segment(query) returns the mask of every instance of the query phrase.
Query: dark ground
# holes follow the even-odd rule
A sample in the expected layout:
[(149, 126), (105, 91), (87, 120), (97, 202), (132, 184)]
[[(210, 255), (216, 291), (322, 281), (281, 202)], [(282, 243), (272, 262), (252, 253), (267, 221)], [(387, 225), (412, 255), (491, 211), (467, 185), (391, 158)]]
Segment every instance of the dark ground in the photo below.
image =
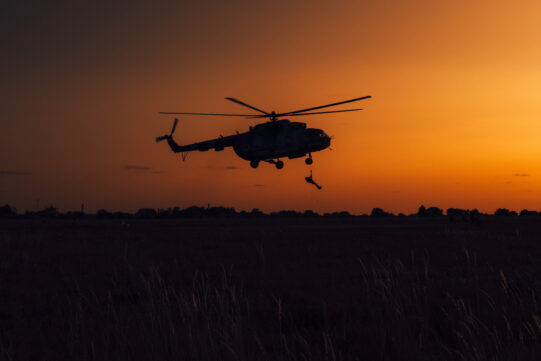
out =
[(537, 360), (541, 355), (541, 219), (519, 217), (482, 219), (479, 227), (465, 223), (451, 223), (444, 217), (436, 219), (395, 218), (391, 219), (347, 218), (144, 220), (115, 221), (35, 220), (0, 221), (0, 358), (10, 360), (397, 360)]

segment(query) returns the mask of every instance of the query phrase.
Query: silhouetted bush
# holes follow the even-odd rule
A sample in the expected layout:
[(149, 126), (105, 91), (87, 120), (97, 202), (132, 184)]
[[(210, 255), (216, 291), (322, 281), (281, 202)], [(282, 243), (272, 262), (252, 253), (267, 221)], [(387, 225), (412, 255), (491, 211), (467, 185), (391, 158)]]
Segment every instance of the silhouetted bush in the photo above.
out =
[(195, 206), (191, 206), (181, 211), (180, 212), (181, 217), (192, 218), (200, 218), (204, 217), (205, 213), (203, 208)]
[(133, 215), (128, 213), (117, 211), (112, 214), (112, 218), (115, 219), (124, 219), (133, 218)]
[(437, 207), (431, 206), (433, 207), (429, 207), (426, 211), (426, 216), (431, 217), (438, 217), (443, 216), (443, 210)]
[(5, 206), (0, 207), (0, 218), (8, 218), (16, 216), (16, 213), (14, 209), (10, 206), (6, 204)]
[(232, 217), (237, 215), (237, 213), (234, 208), (227, 208), (223, 207), (219, 206), (221, 207), (211, 207), (206, 209), (206, 216), (213, 217)]
[(300, 215), (299, 213), (293, 210), (281, 210), (283, 211), (271, 212), (270, 216), (273, 217), (279, 217), (283, 218), (288, 217), (288, 218), (297, 217)]
[[(497, 216), (511, 216), (512, 214), (512, 212), (505, 208), (499, 208), (495, 211), (494, 215)], [(515, 213), (516, 215), (516, 212)]]
[(349, 212), (345, 211), (343, 211), (339, 212), (325, 213), (324, 216), (329, 217), (351, 217), (351, 214)]
[(253, 208), (251, 212), (250, 211), (250, 216), (253, 217), (261, 217), (265, 216), (265, 213), (264, 213), (257, 208)]
[(85, 213), (78, 211), (69, 211), (64, 214), (59, 214), (59, 217), (62, 218), (80, 219), (85, 217)]
[(469, 210), (460, 209), (454, 208), (449, 208), (446, 210), (446, 214), (449, 216), (459, 217), (468, 216), (469, 214)]
[(136, 212), (135, 216), (138, 218), (155, 218), (157, 217), (157, 213), (155, 209), (151, 208), (141, 208)]
[(170, 208), (166, 209), (158, 209), (157, 212), (157, 218), (163, 219), (167, 219), (172, 217), (172, 209)]
[(522, 209), (524, 210), (520, 211), (519, 216), (523, 217), (528, 216), (537, 216), (540, 214), (536, 211), (530, 211), (526, 209)]
[(443, 216), (443, 210), (437, 207), (432, 206), (427, 209), (424, 205), (421, 205), (418, 210), (416, 216), (421, 217), (438, 217)]
[(96, 217), (100, 219), (105, 219), (112, 218), (112, 213), (104, 209), (99, 209), (96, 213)]
[(373, 217), (389, 217), (394, 215), (391, 213), (389, 213), (380, 208), (373, 208), (371, 213), (370, 216)]
[(51, 206), (40, 211), (36, 212), (36, 216), (37, 215), (41, 217), (45, 217), (50, 218), (55, 217), (59, 215), (58, 209), (51, 205)]
[(306, 210), (303, 214), (304, 217), (318, 217), (319, 215), (315, 212), (311, 210)]

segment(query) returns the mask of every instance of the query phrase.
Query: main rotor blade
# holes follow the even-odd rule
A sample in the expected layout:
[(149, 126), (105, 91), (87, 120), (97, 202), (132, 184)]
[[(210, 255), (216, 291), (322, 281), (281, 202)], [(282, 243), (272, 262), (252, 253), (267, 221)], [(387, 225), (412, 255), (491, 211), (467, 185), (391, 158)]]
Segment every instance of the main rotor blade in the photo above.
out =
[(362, 100), (365, 99), (371, 98), (371, 96), (366, 96), (358, 98), (330, 104), (321, 106), (304, 109), (300, 110), (277, 114), (277, 116), (286, 116), (294, 114), (301, 113), (308, 111), (315, 110), (328, 107), (344, 104)]
[(184, 115), (200, 115), (219, 116), (234, 116), (245, 117), (256, 116), (258, 115), (250, 114), (228, 114), (208, 113), (195, 113), (177, 112), (159, 112), (159, 114), (165, 114)]
[(224, 98), (226, 99), (236, 103), (244, 106), (262, 113), (265, 114), (270, 114), (264, 111), (254, 107), (236, 99), (229, 97)]
[(332, 111), (314, 112), (307, 113), (291, 114), (285, 116), (292, 116), (311, 115), (322, 114), (337, 113), (348, 112), (364, 110), (362, 108), (358, 108), (356, 109), (342, 110), (336, 111)]
[[(363, 110), (362, 108), (358, 108), (356, 109), (352, 109), (335, 111), (331, 111), (315, 112), (307, 113), (279, 115), (280, 116), (292, 116), (311, 115), (321, 114), (336, 113), (349, 112), (354, 111), (358, 111)], [(263, 115), (256, 115), (258, 116), (250, 117), (251, 118), (262, 118), (269, 117), (271, 116)]]

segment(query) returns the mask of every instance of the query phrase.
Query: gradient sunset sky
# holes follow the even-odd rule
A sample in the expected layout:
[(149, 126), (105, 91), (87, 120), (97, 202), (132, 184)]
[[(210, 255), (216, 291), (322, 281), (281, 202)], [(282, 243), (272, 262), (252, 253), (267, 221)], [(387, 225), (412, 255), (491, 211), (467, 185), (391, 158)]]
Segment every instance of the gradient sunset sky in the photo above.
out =
[[(250, 210), (255, 207), (267, 211), (286, 209), (364, 213), (377, 206), (392, 212), (412, 213), (422, 204), (427, 206), (473, 208), (492, 213), (497, 208), (541, 210), (541, 1), (531, 1), (213, 1), (6, 1), (0, 5), (1, 36), (0, 204), (8, 203), (22, 210), (53, 204), (63, 211), (79, 209), (82, 202), (90, 212), (100, 208), (129, 211), (144, 207), (160, 208), (212, 204)], [(313, 175), (324, 188), (321, 192), (303, 181), (310, 171), (302, 159), (287, 160), (281, 172), (266, 163), (254, 170), (231, 150), (190, 154), (185, 163), (154, 137), (168, 133), (174, 116), (158, 115), (158, 111), (201, 112), (245, 112), (244, 108), (223, 99), (229, 95), (266, 110), (289, 111), (367, 95), (374, 98), (360, 102), (363, 112), (296, 118), (333, 136), (332, 150), (314, 153)], [(232, 118), (182, 117), (175, 136), (178, 143), (189, 143), (247, 130), (254, 120)]]

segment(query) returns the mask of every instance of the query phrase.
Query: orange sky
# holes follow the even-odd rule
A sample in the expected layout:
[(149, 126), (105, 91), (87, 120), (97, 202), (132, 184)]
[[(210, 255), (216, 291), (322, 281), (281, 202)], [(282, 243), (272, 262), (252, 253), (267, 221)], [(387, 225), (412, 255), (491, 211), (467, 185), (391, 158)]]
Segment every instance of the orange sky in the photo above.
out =
[[(138, 208), (218, 204), (248, 210), (256, 207), (266, 211), (281, 209), (366, 212), (377, 206), (393, 212), (414, 212), (420, 204), (494, 211), (498, 207), (541, 210), (541, 121), (541, 36), (541, 1), (312, 1), (198, 1), (150, 3), (140, 1), (99, 5), (75, 5), (67, 1), (36, 2), (24, 1), (1, 6), (2, 42), (6, 55), (1, 58), (0, 204), (9, 203), (22, 210), (53, 203), (62, 210), (78, 209), (83, 201), (90, 211), (100, 208), (132, 211)], [(296, 118), (335, 136), (331, 150), (314, 153), (313, 178), (324, 186), (321, 192), (303, 182), (309, 171), (302, 159), (287, 160), (281, 172), (266, 163), (254, 170), (229, 149), (222, 152), (192, 153), (184, 163), (162, 143), (156, 145), (154, 138), (169, 131), (173, 117), (158, 115), (158, 111), (244, 112), (243, 108), (222, 99), (229, 95), (266, 110), (289, 111), (367, 95), (374, 98), (362, 102), (363, 112)], [(254, 122), (244, 119), (183, 117), (175, 136), (181, 144), (246, 130)], [(125, 170), (126, 165), (142, 166), (150, 170)]]

